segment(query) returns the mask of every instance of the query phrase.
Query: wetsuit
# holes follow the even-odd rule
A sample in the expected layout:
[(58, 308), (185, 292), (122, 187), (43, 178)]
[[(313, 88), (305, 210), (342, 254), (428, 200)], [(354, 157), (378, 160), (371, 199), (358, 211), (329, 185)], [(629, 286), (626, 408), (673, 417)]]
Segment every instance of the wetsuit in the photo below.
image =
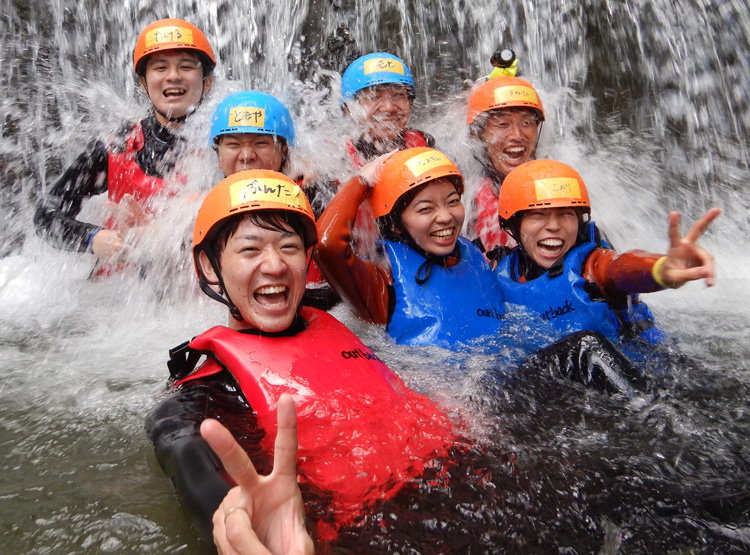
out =
[[(170, 130), (159, 123), (155, 116), (151, 115), (132, 126), (124, 127), (109, 144), (99, 140), (94, 141), (86, 152), (80, 155), (58, 180), (49, 192), (38, 204), (34, 218), (36, 232), (55, 246), (62, 249), (84, 252), (89, 248), (92, 235), (99, 227), (76, 219), (86, 198), (108, 192), (111, 199), (117, 201), (126, 193), (134, 194), (135, 199), (145, 200), (150, 187), (154, 193), (163, 187), (162, 179), (173, 169), (180, 140)], [(139, 192), (136, 180), (143, 186)]]
[[(346, 144), (347, 151), (354, 167), (358, 169), (369, 161), (386, 152), (396, 149), (400, 150), (420, 146), (433, 146), (435, 141), (432, 136), (421, 131), (406, 128), (395, 141), (384, 144), (378, 146), (362, 137), (355, 141), (349, 139)], [(339, 294), (323, 278), (315, 265), (312, 265), (308, 277), (308, 285), (303, 300), (303, 304), (324, 310), (329, 310), (342, 300)], [(378, 234), (374, 221), (369, 209), (363, 209), (357, 216), (357, 251), (364, 253), (374, 250), (373, 240)], [(311, 184), (306, 192), (317, 219), (321, 216), (330, 199), (330, 195), (340, 187), (340, 183), (336, 180), (323, 184)]]
[(664, 334), (653, 327), (653, 317), (645, 304), (638, 300), (637, 294), (658, 291), (664, 289), (653, 279), (652, 270), (660, 255), (634, 250), (619, 255), (614, 251), (602, 245), (596, 238), (596, 227), (590, 222), (584, 240), (580, 240), (558, 263), (548, 270), (537, 265), (519, 245), (500, 261), (496, 269), (496, 274), (507, 303), (524, 306), (530, 313), (549, 323), (563, 335), (581, 330), (599, 331), (612, 340), (641, 336), (652, 341), (660, 341)]
[[(208, 416), (218, 418), (229, 428), (259, 466), (268, 468), (275, 435), (275, 406), (281, 393), (288, 392), (294, 397), (298, 415), (298, 470), (305, 499), (324, 503), (324, 508), (308, 508), (307, 515), (317, 521), (317, 539), (332, 539), (339, 527), (353, 524), (367, 506), (392, 497), (406, 483), (422, 474), (425, 464), (435, 457), (444, 457), (454, 438), (451, 422), (427, 398), (411, 390), (346, 328), (328, 313), (304, 307), (290, 328), (277, 334), (262, 334), (252, 330), (238, 332), (219, 325), (173, 351), (169, 369), (177, 380), (175, 392), (152, 411), (147, 420), (147, 431), (155, 444), (157, 457), (164, 471), (173, 479), (184, 508), (205, 540), (210, 541), (211, 515), (231, 486), (199, 433), (199, 423)], [(197, 370), (191, 371), (200, 353), (210, 357)]]

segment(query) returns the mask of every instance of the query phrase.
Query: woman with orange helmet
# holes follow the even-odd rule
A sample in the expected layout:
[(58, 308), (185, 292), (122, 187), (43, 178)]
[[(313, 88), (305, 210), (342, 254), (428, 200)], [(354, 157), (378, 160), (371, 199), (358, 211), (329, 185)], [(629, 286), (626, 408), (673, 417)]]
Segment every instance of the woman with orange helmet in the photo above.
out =
[[(200, 422), (209, 417), (221, 420), (261, 462), (272, 449), (268, 439), (275, 436), (277, 402), (283, 393), (290, 393), (298, 407), (299, 475), (303, 490), (317, 492), (324, 500), (309, 507), (308, 518), (320, 524), (314, 535), (321, 543), (334, 538), (339, 527), (354, 524), (366, 508), (393, 497), (408, 481), (419, 477), (432, 458), (445, 455), (454, 438), (449, 419), (423, 396), (411, 390), (350, 331), (328, 313), (302, 305), (310, 250), (318, 237), (312, 209), (300, 186), (279, 172), (252, 169), (231, 175), (209, 192), (197, 214), (193, 238), (195, 267), (202, 291), (228, 307), (228, 325), (215, 327), (171, 351), (172, 395), (153, 410), (146, 423), (162, 468), (172, 478), (191, 521), (207, 542), (211, 537), (211, 516), (231, 487), (199, 432)], [(383, 413), (388, 413), (394, 426), (381, 426)], [(367, 392), (368, 403), (362, 402), (361, 392)], [(196, 368), (202, 354), (209, 358)]]
[[(134, 69), (143, 90), (152, 104), (152, 113), (142, 120), (124, 127), (106, 141), (96, 140), (63, 174), (38, 204), (34, 220), (37, 233), (59, 248), (83, 252), (92, 252), (100, 262), (126, 260), (131, 247), (131, 229), (136, 234), (151, 217), (148, 207), (149, 200), (166, 189), (165, 179), (173, 170), (184, 142), (173, 133), (200, 103), (212, 84), (212, 72), (216, 62), (213, 50), (202, 32), (189, 22), (179, 19), (163, 19), (148, 25), (139, 36), (134, 52)], [(77, 220), (83, 200), (105, 192), (109, 195), (109, 206), (115, 214), (102, 227)]]
[[(416, 148), (394, 153), (385, 161), (381, 158), (362, 168), (362, 176), (354, 178), (340, 190), (319, 220), (320, 237), (315, 256), (325, 277), (360, 318), (373, 323), (386, 325), (386, 331), (397, 343), (411, 345), (435, 345), (457, 350), (473, 346), (495, 348), (496, 340), (506, 325), (504, 300), (501, 287), (478, 247), (458, 235), (465, 217), (460, 195), (463, 191), (463, 180), (456, 166), (441, 152), (427, 148)], [(514, 347), (520, 342), (539, 349), (523, 365), (523, 371), (535, 373), (543, 371), (609, 391), (626, 392), (644, 384), (642, 375), (611, 342), (599, 334), (585, 331), (546, 346), (548, 338), (535, 336), (522, 341), (513, 336)], [(381, 244), (387, 261), (380, 263), (358, 257), (352, 245), (352, 228), (358, 205), (368, 201), (382, 234)]]
[(525, 80), (512, 76), (500, 76), (488, 80), (474, 90), (468, 100), (467, 121), (472, 139), (478, 143), (478, 158), (482, 164), (484, 173), (474, 204), (475, 213), (469, 219), (469, 232), (479, 238), (486, 250), (509, 244), (509, 237), (499, 227), (496, 216), (497, 199), (501, 184), (508, 173), (533, 157), (545, 116), (541, 100), (532, 85)]
[[(415, 345), (438, 345), (450, 347), (486, 334), (495, 334), (502, 323), (503, 303), (494, 279), (479, 250), (467, 240), (459, 237), (465, 215), (460, 196), (463, 192), (463, 178), (453, 162), (441, 152), (424, 146), (396, 152), (386, 159), (381, 158), (362, 168), (363, 177), (355, 177), (340, 190), (320, 218), (321, 237), (316, 254), (316, 260), (324, 276), (361, 318), (379, 324), (386, 324), (388, 333), (399, 343)], [(389, 263), (377, 264), (357, 256), (352, 245), (352, 230), (358, 207), (368, 201), (383, 238), (381, 244)]]
[(715, 207), (698, 220), (683, 238), (679, 233), (679, 213), (671, 213), (669, 219), (670, 248), (666, 256), (635, 250), (618, 255), (601, 240), (595, 225), (589, 220), (590, 202), (583, 180), (575, 170), (564, 163), (548, 160), (537, 160), (524, 164), (508, 174), (500, 190), (498, 213), (501, 226), (519, 243), (499, 262), (496, 273), (507, 302), (523, 306), (564, 335), (581, 330), (596, 330), (613, 339), (641, 337), (658, 342), (664, 335), (653, 327), (653, 317), (645, 304), (638, 301), (637, 294), (678, 287), (688, 281), (704, 278), (710, 287), (714, 282), (713, 258), (695, 242), (721, 211)]

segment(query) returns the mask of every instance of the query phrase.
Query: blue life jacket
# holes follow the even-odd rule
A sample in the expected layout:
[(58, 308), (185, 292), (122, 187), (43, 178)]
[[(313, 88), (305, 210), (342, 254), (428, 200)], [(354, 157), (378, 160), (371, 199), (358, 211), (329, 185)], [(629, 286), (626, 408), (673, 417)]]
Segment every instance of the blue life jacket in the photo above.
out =
[(520, 283), (519, 266), (519, 247), (515, 248), (499, 262), (495, 272), (506, 302), (522, 306), (550, 324), (564, 335), (583, 330), (597, 331), (614, 341), (623, 338), (630, 339), (641, 337), (653, 343), (663, 340), (666, 334), (654, 327), (653, 315), (647, 305), (639, 300), (637, 295), (630, 295), (626, 305), (611, 306), (582, 275), (586, 261), (594, 249), (609, 246), (596, 239), (596, 227), (592, 221), (588, 225), (589, 240), (574, 247), (564, 257), (562, 271), (550, 277), (549, 271), (529, 282)]
[(459, 237), (460, 261), (453, 266), (445, 267), (436, 264), (432, 266), (427, 280), (421, 284), (417, 282), (415, 276), (427, 259), (404, 243), (383, 240), (383, 244), (390, 260), (395, 296), (395, 307), (386, 330), (397, 343), (411, 345), (435, 345), (450, 348), (461, 342), (466, 342), (484, 335), (497, 333), (503, 326), (504, 305), (501, 290), (492, 272), (478, 248), (466, 239)]

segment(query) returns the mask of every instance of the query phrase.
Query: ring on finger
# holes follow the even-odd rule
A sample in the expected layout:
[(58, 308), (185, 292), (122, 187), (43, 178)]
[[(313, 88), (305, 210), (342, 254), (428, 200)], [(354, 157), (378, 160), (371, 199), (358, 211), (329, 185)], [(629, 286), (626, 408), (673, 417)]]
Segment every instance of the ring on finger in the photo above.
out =
[(239, 510), (246, 511), (244, 507), (240, 506), (236, 506), (231, 508), (225, 513), (224, 520), (225, 524), (228, 518), (234, 511)]

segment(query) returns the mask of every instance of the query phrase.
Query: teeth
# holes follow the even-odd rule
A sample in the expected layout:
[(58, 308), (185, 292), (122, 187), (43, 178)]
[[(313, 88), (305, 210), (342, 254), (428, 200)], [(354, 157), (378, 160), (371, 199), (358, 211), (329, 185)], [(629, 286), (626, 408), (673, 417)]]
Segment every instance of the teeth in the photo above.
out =
[(441, 230), (430, 234), (433, 236), (440, 239), (451, 237), (453, 234), (453, 230)]
[(552, 249), (556, 249), (560, 248), (564, 245), (564, 241), (557, 239), (547, 239), (538, 242), (539, 246)]
[(268, 295), (282, 293), (286, 292), (286, 286), (280, 285), (275, 286), (268, 286), (259, 288), (256, 292), (256, 294), (264, 295)]
[(511, 147), (504, 150), (505, 154), (511, 157), (513, 157), (517, 158), (522, 156), (526, 151), (527, 150), (523, 147)]
[(183, 93), (182, 89), (167, 89), (166, 91), (165, 89), (164, 95), (178, 95), (183, 94)]

